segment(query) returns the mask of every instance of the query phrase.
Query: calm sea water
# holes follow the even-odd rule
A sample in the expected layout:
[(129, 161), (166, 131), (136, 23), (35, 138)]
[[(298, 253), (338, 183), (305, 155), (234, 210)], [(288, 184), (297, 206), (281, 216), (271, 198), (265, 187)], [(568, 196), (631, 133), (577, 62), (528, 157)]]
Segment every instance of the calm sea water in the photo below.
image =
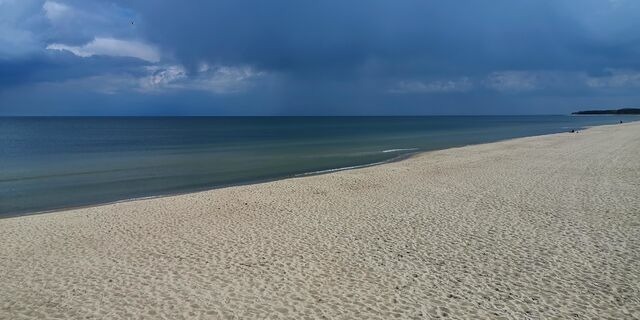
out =
[(594, 125), (609, 124), (638, 119), (624, 116), (481, 116), (477, 117), (161, 117), (157, 118), (125, 117), (103, 118), (92, 117), (0, 118), (0, 216), (5, 216), (142, 197), (177, 193), (285, 177), (308, 173), (381, 162), (409, 153), (520, 137), (568, 131)]

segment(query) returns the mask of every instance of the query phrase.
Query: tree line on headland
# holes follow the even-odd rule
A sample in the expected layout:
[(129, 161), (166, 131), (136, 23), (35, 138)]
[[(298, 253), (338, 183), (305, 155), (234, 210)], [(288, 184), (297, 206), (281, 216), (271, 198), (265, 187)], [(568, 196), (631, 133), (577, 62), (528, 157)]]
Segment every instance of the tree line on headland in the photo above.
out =
[(621, 108), (623, 109), (605, 110), (590, 110), (573, 112), (572, 114), (575, 115), (593, 115), (608, 114), (629, 115), (640, 115), (640, 108)]

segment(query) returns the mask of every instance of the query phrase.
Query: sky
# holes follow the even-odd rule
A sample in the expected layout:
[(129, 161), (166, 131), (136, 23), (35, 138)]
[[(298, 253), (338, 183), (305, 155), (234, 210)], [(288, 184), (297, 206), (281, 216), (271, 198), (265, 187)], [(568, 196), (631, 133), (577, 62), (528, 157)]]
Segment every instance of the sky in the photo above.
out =
[(239, 0), (181, 1), (125, 0), (109, 1), (87, 0), (0, 0), (0, 115), (401, 115), (566, 114), (580, 109), (640, 107), (640, 1), (634, 0), (315, 0)]

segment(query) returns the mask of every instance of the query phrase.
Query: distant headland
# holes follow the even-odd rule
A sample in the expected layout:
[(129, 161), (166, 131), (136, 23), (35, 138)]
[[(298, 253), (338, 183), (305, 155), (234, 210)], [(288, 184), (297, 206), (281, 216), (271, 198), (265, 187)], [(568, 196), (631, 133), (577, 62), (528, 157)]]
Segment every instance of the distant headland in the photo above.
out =
[(640, 115), (640, 108), (621, 108), (623, 109), (607, 110), (590, 110), (573, 112), (572, 114), (575, 115), (590, 115), (611, 114), (620, 114), (629, 115), (627, 114), (636, 115)]

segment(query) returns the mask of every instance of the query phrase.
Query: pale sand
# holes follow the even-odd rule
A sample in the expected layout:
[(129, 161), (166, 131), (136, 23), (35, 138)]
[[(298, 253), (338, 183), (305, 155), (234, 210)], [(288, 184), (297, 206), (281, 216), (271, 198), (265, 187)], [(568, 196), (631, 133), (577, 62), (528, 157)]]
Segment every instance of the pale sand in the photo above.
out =
[(161, 318), (172, 319), (189, 318), (388, 319), (399, 318), (624, 319), (640, 318), (640, 122), (594, 128), (574, 134), (566, 133), (425, 153), (400, 162), (343, 172), (60, 212), (0, 220), (0, 319), (42, 318)]

